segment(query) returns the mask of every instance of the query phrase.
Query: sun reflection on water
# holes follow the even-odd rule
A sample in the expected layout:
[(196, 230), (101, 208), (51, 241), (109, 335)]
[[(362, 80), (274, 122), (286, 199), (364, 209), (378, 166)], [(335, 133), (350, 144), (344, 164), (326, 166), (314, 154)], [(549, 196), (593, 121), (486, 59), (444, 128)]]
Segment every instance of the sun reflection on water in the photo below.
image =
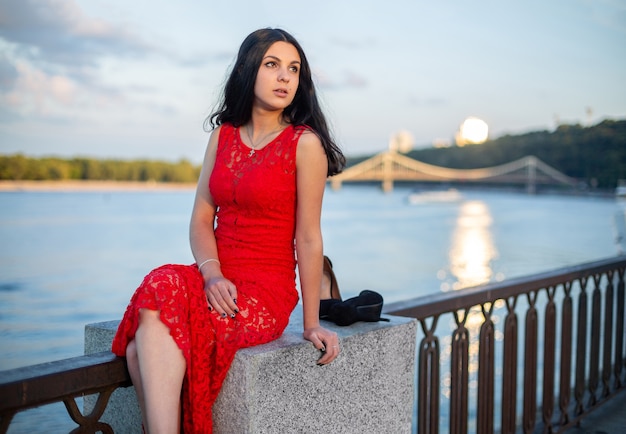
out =
[[(449, 276), (451, 281), (444, 281), (441, 285), (442, 291), (456, 290), (489, 282), (492, 278), (491, 261), (497, 257), (497, 251), (493, 243), (490, 228), (493, 221), (488, 208), (483, 201), (473, 200), (462, 203), (452, 240), (452, 245), (449, 253)], [(448, 274), (443, 270), (439, 276), (443, 280)]]
[[(438, 277), (442, 282), (440, 287), (442, 291), (458, 290), (487, 283), (493, 280), (502, 280), (502, 276), (493, 276), (492, 263), (497, 257), (498, 253), (493, 241), (491, 230), (493, 220), (488, 207), (484, 202), (477, 200), (462, 202), (458, 215), (449, 253), (449, 265), (447, 270), (440, 270)], [(477, 383), (479, 340), (480, 329), (485, 320), (485, 314), (480, 306), (475, 306), (464, 312), (458, 312), (458, 321), (464, 324), (469, 333), (468, 352), (469, 389), (471, 394), (475, 394)], [(452, 336), (444, 333), (441, 340), (442, 345), (440, 362), (444, 365), (450, 363)], [(449, 399), (451, 381), (449, 369), (442, 369), (442, 396)], [(450, 317), (449, 328), (450, 332), (459, 326), (454, 319)], [(490, 316), (495, 326), (499, 321), (499, 316), (495, 314)], [(496, 330), (494, 336), (496, 340), (502, 340), (502, 333)], [(495, 309), (502, 307), (502, 302), (496, 302)], [(489, 305), (485, 305), (486, 312), (490, 310)]]

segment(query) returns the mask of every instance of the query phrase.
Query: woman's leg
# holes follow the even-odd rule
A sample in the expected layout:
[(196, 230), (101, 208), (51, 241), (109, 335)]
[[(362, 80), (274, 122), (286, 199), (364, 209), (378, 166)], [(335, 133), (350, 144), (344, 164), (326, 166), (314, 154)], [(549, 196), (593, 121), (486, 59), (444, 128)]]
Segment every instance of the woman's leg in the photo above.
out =
[(128, 370), (134, 387), (141, 410), (142, 420), (142, 425), (147, 427), (147, 422), (145, 418), (146, 412), (145, 403), (143, 395), (143, 390), (139, 368), (136, 344), (135, 339), (127, 345), (126, 352), (126, 358)]
[(144, 424), (148, 434), (180, 433), (181, 403), (181, 391), (186, 368), (186, 362), (182, 353), (170, 334), (169, 328), (161, 322), (158, 311), (141, 309), (139, 324), (135, 337), (136, 366), (131, 367), (132, 360), (128, 360), (131, 377), (138, 374), (138, 383), (133, 379), (134, 384), (139, 384), (137, 393), (142, 407)]

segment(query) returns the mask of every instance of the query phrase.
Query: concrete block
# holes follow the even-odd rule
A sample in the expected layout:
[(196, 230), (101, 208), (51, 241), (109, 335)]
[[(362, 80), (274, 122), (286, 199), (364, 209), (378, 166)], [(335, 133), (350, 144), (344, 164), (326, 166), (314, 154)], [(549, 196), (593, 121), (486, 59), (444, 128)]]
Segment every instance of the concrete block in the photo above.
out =
[[(117, 388), (111, 396), (108, 404), (101, 420), (111, 426), (115, 433), (125, 434), (138, 433), (142, 433), (141, 422), (141, 413), (134, 387)], [(105, 351), (110, 351), (113, 338), (119, 324), (120, 320), (116, 320), (85, 325), (85, 354), (90, 354)], [(85, 396), (83, 402), (84, 414), (89, 414), (96, 404), (97, 395)]]
[[(328, 366), (317, 366), (318, 351), (307, 341), (302, 338), (302, 324), (301, 307), (297, 307), (293, 314), (289, 325), (282, 337), (270, 343), (238, 351), (214, 408), (214, 433), (219, 434), (254, 434), (328, 432), (335, 434), (350, 433), (410, 433), (414, 403), (415, 354), (417, 323), (414, 319), (390, 316), (391, 322), (357, 323), (347, 327), (340, 327), (324, 322), (324, 326), (338, 333), (342, 350), (340, 357)], [(140, 432), (140, 414), (133, 388), (115, 391), (112, 401), (103, 418), (117, 433)], [(86, 325), (85, 352), (95, 352), (109, 349), (118, 321)]]

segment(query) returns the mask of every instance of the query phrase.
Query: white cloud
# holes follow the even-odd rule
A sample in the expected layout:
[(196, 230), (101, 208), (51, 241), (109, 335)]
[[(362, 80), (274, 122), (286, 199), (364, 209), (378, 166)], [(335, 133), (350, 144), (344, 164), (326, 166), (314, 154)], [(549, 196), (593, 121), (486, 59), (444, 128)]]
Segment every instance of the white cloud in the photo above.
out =
[(320, 88), (331, 90), (341, 90), (353, 88), (364, 88), (368, 86), (368, 80), (362, 75), (356, 72), (348, 70), (340, 73), (332, 74), (319, 70), (314, 72), (314, 79), (316, 80), (316, 84), (320, 86)]
[(88, 17), (73, 0), (5, 0), (0, 5), (1, 24), (0, 29), (0, 37), (19, 46), (23, 54), (38, 62), (63, 64), (70, 67), (77, 64), (95, 65), (99, 56), (108, 55), (120, 56), (145, 54), (151, 51), (149, 45), (120, 25), (114, 25), (104, 20)]
[[(51, 0), (6, 0), (0, 4), (0, 101), (4, 106), (1, 117), (4, 122), (20, 118), (33, 117), (54, 122), (73, 119), (80, 120), (109, 117), (118, 118), (122, 112), (137, 111), (150, 116), (171, 116), (178, 111), (173, 105), (162, 101), (161, 89), (146, 80), (146, 65), (137, 66), (155, 53), (163, 59), (164, 53), (152, 48), (140, 38), (121, 25), (88, 16), (75, 1)], [(166, 62), (175, 68), (181, 64), (178, 60)], [(117, 69), (112, 73), (104, 66), (115, 64)]]
[(15, 66), (19, 75), (14, 84), (14, 88), (5, 94), (3, 97), (4, 102), (9, 106), (24, 114), (31, 112), (38, 114), (44, 114), (58, 106), (69, 106), (76, 100), (76, 93), (77, 85), (70, 79), (61, 75), (48, 75), (42, 71), (33, 68), (25, 62), (18, 61)]

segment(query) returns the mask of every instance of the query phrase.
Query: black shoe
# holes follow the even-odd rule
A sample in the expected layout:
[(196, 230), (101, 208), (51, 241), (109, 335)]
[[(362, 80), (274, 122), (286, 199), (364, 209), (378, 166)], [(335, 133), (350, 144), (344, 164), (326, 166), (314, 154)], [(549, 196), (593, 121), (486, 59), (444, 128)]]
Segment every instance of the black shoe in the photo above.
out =
[(381, 318), (383, 303), (383, 297), (376, 292), (369, 290), (364, 290), (356, 297), (351, 298), (342, 302), (335, 302), (330, 308), (328, 315), (328, 319), (340, 326), (347, 326), (359, 321), (371, 322), (386, 321), (390, 319)]
[(330, 320), (329, 315), (331, 309), (335, 304), (343, 302), (341, 300), (335, 299), (326, 299), (324, 300), (320, 300), (319, 318), (322, 319), (326, 320)]

